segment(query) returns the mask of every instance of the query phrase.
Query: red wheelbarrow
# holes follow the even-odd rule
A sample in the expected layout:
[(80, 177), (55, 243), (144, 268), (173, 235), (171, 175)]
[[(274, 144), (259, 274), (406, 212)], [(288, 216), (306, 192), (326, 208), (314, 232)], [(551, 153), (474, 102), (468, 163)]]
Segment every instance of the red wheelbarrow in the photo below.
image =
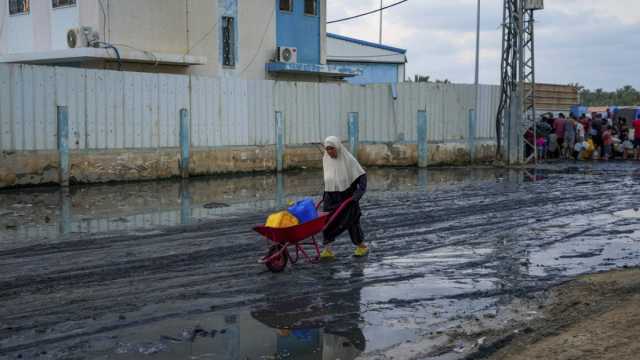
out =
[[(269, 270), (275, 273), (282, 272), (286, 267), (288, 261), (290, 260), (292, 264), (297, 264), (301, 253), (309, 263), (318, 263), (320, 255), (320, 250), (317, 242), (315, 236), (322, 232), (351, 202), (353, 198), (347, 198), (334, 213), (319, 212), (319, 216), (315, 219), (305, 223), (291, 227), (285, 228), (271, 228), (263, 225), (254, 227), (253, 230), (265, 237), (269, 242), (269, 247), (267, 255), (261, 258), (258, 262), (264, 263)], [(315, 256), (310, 256), (304, 249), (304, 245), (313, 247), (315, 251)], [(295, 258), (290, 255), (289, 247), (295, 247)], [(316, 205), (316, 209), (320, 209), (321, 201)]]

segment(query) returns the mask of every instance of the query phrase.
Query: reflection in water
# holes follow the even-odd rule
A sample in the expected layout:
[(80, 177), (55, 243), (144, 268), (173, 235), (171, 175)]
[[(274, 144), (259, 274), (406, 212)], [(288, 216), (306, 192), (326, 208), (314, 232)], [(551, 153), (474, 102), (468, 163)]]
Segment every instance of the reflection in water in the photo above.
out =
[(226, 315), (225, 318), (225, 325), (226, 329), (225, 333), (224, 352), (224, 360), (234, 360), (240, 358), (240, 329), (238, 324), (238, 320), (236, 315)]
[[(161, 226), (187, 225), (226, 216), (250, 212), (266, 212), (276, 208), (283, 208), (288, 201), (304, 196), (320, 196), (322, 189), (322, 173), (316, 169), (303, 172), (227, 177), (216, 177), (136, 183), (76, 186), (69, 189), (48, 188), (4, 191), (0, 193), (0, 215), (0, 241), (10, 241), (23, 242), (29, 240), (55, 239), (77, 233), (107, 233), (155, 228)], [(441, 185), (470, 181), (495, 181), (498, 173), (492, 169), (381, 169), (369, 169), (369, 187), (372, 193), (376, 191), (432, 191)], [(217, 207), (206, 206), (212, 203), (225, 204)]]
[(106, 336), (100, 347), (106, 350), (86, 355), (113, 359), (126, 360), (140, 359), (144, 354), (155, 360), (192, 359), (209, 359), (232, 360), (249, 359), (350, 360), (355, 359), (363, 350), (363, 340), (348, 333), (336, 333), (327, 328), (302, 327), (275, 329), (256, 321), (248, 313), (227, 315), (212, 315), (189, 319), (172, 319), (120, 330), (112, 336)]
[[(351, 287), (340, 293), (337, 299), (335, 291), (327, 292), (318, 298), (314, 296), (304, 296), (289, 300), (278, 299), (252, 312), (253, 318), (270, 327), (278, 329), (277, 353), (280, 358), (305, 359), (340, 359), (349, 360), (355, 358), (366, 349), (366, 340), (361, 327), (361, 287)], [(329, 280), (318, 278), (320, 286), (335, 286), (336, 281), (344, 283), (358, 283), (364, 276), (364, 263), (354, 262), (348, 279), (337, 275), (332, 268), (325, 268)]]

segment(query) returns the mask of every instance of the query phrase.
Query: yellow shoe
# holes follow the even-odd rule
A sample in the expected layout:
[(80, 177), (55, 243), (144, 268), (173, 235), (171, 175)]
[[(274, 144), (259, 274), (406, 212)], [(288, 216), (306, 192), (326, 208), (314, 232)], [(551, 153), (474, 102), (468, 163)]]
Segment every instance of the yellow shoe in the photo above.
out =
[(363, 257), (367, 255), (369, 251), (368, 247), (364, 246), (365, 247), (358, 246), (355, 251), (354, 254), (355, 257)]
[(329, 260), (335, 260), (335, 256), (333, 252), (332, 251), (328, 249), (324, 249), (321, 253), (320, 256), (320, 260), (326, 261)]

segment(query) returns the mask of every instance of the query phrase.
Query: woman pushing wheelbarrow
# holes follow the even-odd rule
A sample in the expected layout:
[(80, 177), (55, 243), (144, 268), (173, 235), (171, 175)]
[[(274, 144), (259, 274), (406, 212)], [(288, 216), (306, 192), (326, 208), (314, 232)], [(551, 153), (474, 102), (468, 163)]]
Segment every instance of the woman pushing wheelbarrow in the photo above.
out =
[(323, 198), (323, 210), (328, 213), (334, 213), (345, 201), (352, 200), (331, 223), (327, 224), (323, 232), (324, 248), (319, 258), (323, 260), (330, 260), (336, 258), (330, 246), (343, 231), (348, 230), (351, 240), (356, 247), (354, 255), (359, 258), (368, 254), (368, 248), (364, 241), (364, 235), (360, 223), (361, 212), (359, 202), (366, 191), (367, 183), (367, 174), (352, 154), (343, 146), (338, 137), (330, 136), (324, 142), (325, 153), (323, 159), (324, 184), (325, 186)]
[[(325, 187), (322, 201), (314, 206), (312, 199), (306, 199), (299, 203), (304, 210), (298, 220), (285, 211), (273, 215), (283, 215), (272, 219), (278, 219), (279, 226), (269, 226), (270, 221), (265, 225), (258, 226), (253, 229), (270, 241), (269, 253), (258, 261), (264, 264), (273, 272), (280, 272), (284, 270), (289, 260), (295, 264), (301, 255), (310, 262), (336, 259), (330, 246), (340, 234), (347, 230), (355, 246), (355, 257), (362, 257), (368, 255), (368, 248), (364, 242), (364, 236), (360, 223), (361, 211), (359, 205), (359, 201), (366, 191), (367, 179), (366, 173), (355, 158), (343, 147), (338, 137), (332, 136), (325, 139), (324, 148), (325, 153), (323, 159), (324, 183)], [(324, 249), (321, 253), (315, 237), (319, 232), (323, 233)], [(312, 246), (316, 256), (310, 256), (304, 249), (304, 245)], [(316, 209), (323, 203), (323, 212), (316, 213)], [(295, 258), (289, 251), (290, 247), (295, 248)], [(282, 222), (283, 218), (289, 220)], [(300, 219), (304, 220), (298, 223)]]

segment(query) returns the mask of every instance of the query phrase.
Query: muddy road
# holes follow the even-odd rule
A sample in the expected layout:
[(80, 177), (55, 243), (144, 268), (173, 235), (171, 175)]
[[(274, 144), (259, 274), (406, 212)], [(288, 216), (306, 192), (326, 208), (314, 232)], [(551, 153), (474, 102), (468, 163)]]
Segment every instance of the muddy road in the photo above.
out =
[[(500, 318), (503, 305), (581, 274), (640, 264), (640, 217), (635, 209), (640, 198), (640, 164), (615, 162), (604, 164), (553, 164), (534, 170), (470, 169), (442, 169), (419, 171), (414, 169), (370, 170), (370, 189), (363, 201), (363, 226), (372, 253), (363, 261), (352, 258), (352, 245), (346, 236), (337, 241), (337, 262), (317, 265), (300, 263), (281, 274), (272, 274), (255, 261), (265, 253), (267, 243), (250, 230), (275, 209), (281, 209), (287, 201), (320, 194), (322, 174), (314, 171), (276, 176), (268, 175), (78, 187), (62, 192), (55, 188), (0, 192), (0, 359), (310, 359), (401, 358), (424, 358), (447, 339), (440, 335), (471, 319), (481, 322)], [(438, 354), (441, 359), (461, 358), (463, 351)], [(421, 348), (405, 345), (420, 342)]]

